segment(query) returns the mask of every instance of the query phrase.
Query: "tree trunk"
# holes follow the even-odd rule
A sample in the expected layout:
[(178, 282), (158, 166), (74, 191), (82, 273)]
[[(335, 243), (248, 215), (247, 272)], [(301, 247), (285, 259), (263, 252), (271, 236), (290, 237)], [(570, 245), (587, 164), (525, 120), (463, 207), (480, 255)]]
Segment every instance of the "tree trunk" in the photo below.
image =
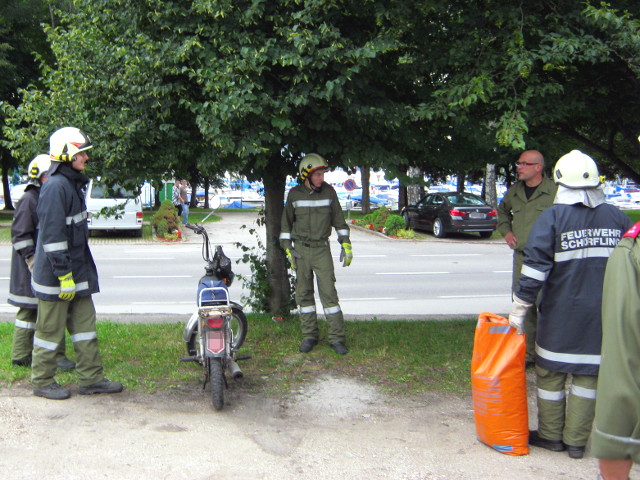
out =
[(198, 207), (197, 206), (197, 199), (196, 194), (198, 183), (198, 177), (194, 175), (191, 179), (190, 181), (191, 191), (191, 196), (189, 202), (189, 207), (190, 209)]
[[(282, 250), (279, 245), (280, 225), (284, 204), (283, 204), (285, 188), (286, 175), (280, 172), (280, 168), (270, 174), (263, 177), (265, 200), (266, 256), (266, 261), (268, 269), (268, 281), (270, 292), (270, 303), (269, 308), (271, 314), (287, 316), (290, 312), (282, 310), (288, 310), (291, 295), (287, 269), (288, 263)], [(281, 161), (279, 154), (275, 154), (277, 158), (271, 160), (277, 163)]]
[(487, 163), (485, 171), (485, 176), (483, 188), (484, 192), (484, 198), (487, 203), (497, 209), (497, 193), (496, 184), (495, 165)]
[(9, 182), (9, 178), (8, 174), (9, 168), (8, 163), (4, 155), (2, 155), (2, 184), (4, 195), (4, 210), (15, 210), (11, 200), (10, 193)]
[(208, 177), (204, 177), (204, 207), (205, 209), (209, 209), (209, 190), (210, 182)]
[[(407, 204), (414, 204), (418, 202), (422, 196), (424, 192), (423, 186), (419, 184), (411, 184), (407, 186)], [(412, 178), (416, 178), (421, 179), (423, 174), (421, 169), (416, 167), (410, 167), (407, 172), (407, 175)]]
[(361, 166), (360, 169), (361, 174), (362, 192), (362, 199), (361, 206), (363, 214), (367, 214), (371, 212), (370, 199), (370, 167), (365, 167)]
[(466, 175), (463, 173), (459, 173), (457, 176), (457, 190), (455, 190), (459, 193), (463, 193), (465, 191), (465, 187)]
[[(400, 212), (404, 207), (406, 207), (408, 203), (408, 186), (401, 183), (398, 190), (398, 208)], [(407, 169), (406, 165), (399, 165), (399, 169), (401, 173), (407, 173)]]
[(154, 187), (155, 192), (153, 208), (155, 209), (159, 209), (161, 201), (160, 200), (160, 196), (161, 192), (164, 188), (164, 182), (161, 180), (152, 180), (152, 184)]

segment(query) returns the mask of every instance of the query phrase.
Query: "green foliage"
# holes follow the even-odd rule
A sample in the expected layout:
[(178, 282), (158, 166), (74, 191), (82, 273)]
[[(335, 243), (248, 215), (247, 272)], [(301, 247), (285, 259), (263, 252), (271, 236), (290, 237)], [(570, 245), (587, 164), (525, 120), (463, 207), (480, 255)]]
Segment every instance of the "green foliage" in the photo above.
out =
[(175, 241), (179, 236), (180, 229), (178, 224), (177, 211), (175, 207), (170, 200), (164, 200), (156, 213), (152, 216), (151, 223), (157, 237)]
[(395, 214), (390, 214), (384, 224), (384, 230), (387, 235), (393, 236), (397, 236), (397, 230), (404, 229), (406, 225), (403, 217)]
[(399, 238), (406, 239), (413, 239), (417, 238), (416, 235), (415, 231), (412, 229), (406, 229), (402, 228), (397, 230), (395, 236)]
[[(237, 262), (249, 265), (251, 273), (249, 276), (237, 275), (239, 279), (243, 282), (243, 286), (250, 291), (249, 297), (243, 295), (242, 300), (244, 305), (248, 305), (253, 312), (269, 312), (271, 307), (270, 302), (272, 294), (271, 286), (269, 282), (269, 274), (268, 263), (266, 259), (266, 249), (260, 237), (255, 229), (249, 229), (249, 233), (253, 235), (256, 240), (256, 246), (250, 247), (238, 242), (234, 244), (243, 251), (243, 256)], [(292, 295), (288, 304), (282, 305), (281, 310), (287, 314), (295, 307), (295, 300)], [(293, 286), (294, 279), (292, 275), (287, 273), (290, 293), (294, 291)], [(247, 228), (244, 224), (241, 228)]]
[[(374, 210), (369, 214), (364, 215), (361, 219), (357, 219), (355, 222), (356, 225), (371, 229), (377, 231), (381, 232), (385, 226), (387, 220), (392, 212), (385, 206), (383, 206), (375, 210)], [(404, 227), (404, 220), (403, 225)]]

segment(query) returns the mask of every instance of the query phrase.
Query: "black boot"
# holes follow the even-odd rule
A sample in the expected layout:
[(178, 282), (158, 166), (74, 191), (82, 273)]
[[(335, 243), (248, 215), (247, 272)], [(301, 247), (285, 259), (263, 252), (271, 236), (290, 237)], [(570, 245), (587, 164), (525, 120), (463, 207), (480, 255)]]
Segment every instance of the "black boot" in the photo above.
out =
[(529, 431), (529, 445), (535, 446), (556, 452), (560, 452), (565, 450), (565, 446), (561, 440), (551, 440), (545, 439), (539, 436), (538, 431)]
[(303, 353), (309, 353), (318, 343), (319, 342), (315, 339), (309, 338), (305, 338), (299, 348), (299, 351)]

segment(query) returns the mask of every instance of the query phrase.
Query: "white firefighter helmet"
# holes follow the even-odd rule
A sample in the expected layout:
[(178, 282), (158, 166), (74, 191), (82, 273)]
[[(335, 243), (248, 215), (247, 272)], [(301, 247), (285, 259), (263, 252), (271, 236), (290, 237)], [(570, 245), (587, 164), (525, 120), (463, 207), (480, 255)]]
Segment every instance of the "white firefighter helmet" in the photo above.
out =
[(51, 160), (61, 162), (69, 162), (73, 161), (73, 157), (78, 153), (89, 149), (93, 147), (90, 137), (76, 127), (64, 127), (53, 133), (50, 138), (50, 156)]
[(39, 180), (42, 175), (47, 173), (51, 165), (51, 161), (49, 155), (44, 154), (40, 154), (35, 157), (29, 164), (28, 169), (28, 176), (30, 180)]
[(556, 164), (553, 171), (553, 176), (555, 183), (572, 189), (589, 188), (594, 188), (600, 185), (601, 181), (596, 163), (591, 157), (578, 150), (573, 150), (559, 159)]
[(328, 165), (326, 161), (323, 157), (319, 155), (314, 153), (310, 153), (303, 157), (300, 162), (299, 169), (300, 177), (303, 182), (316, 170), (321, 169), (328, 170)]

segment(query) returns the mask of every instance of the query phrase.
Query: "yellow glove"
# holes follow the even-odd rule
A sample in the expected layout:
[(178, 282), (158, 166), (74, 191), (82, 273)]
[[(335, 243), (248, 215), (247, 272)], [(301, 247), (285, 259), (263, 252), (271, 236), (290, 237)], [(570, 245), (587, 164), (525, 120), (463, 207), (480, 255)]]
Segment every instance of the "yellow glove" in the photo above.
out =
[(342, 248), (341, 249), (340, 259), (343, 263), (343, 267), (347, 267), (351, 264), (353, 257), (352, 249), (352, 245), (349, 243), (345, 242), (341, 244)]
[(66, 301), (70, 301), (74, 299), (76, 291), (76, 285), (73, 279), (72, 272), (71, 272), (59, 277), (61, 292), (60, 290), (59, 298)]
[(297, 264), (297, 259), (302, 257), (301, 256), (301, 255), (293, 249), (286, 249), (285, 251), (288, 259), (293, 270), (296, 270)]

